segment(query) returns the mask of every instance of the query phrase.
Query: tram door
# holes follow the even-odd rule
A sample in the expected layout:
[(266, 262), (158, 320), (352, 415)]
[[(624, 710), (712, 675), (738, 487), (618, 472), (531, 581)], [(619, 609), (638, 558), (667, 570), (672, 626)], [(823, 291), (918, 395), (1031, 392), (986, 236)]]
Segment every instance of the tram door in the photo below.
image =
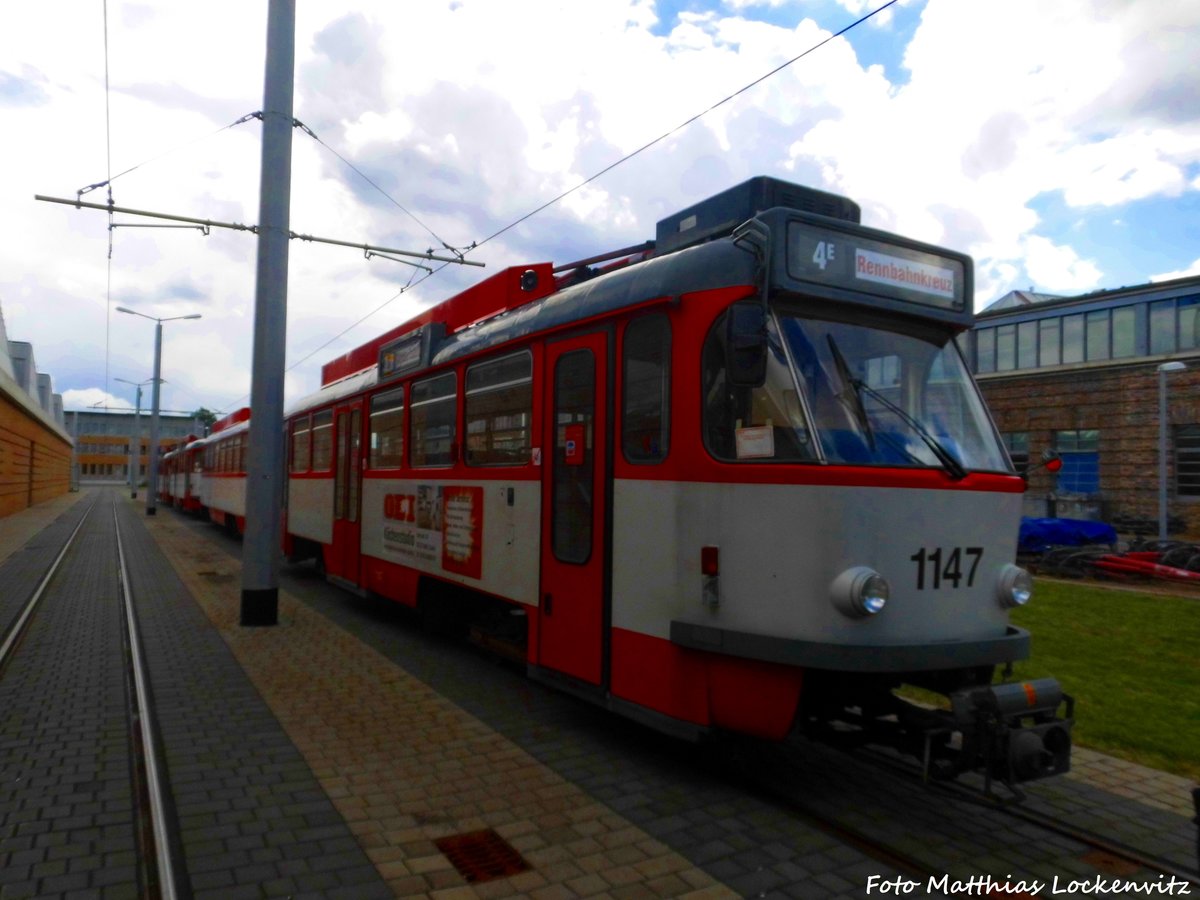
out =
[(360, 548), (361, 542), (360, 501), (362, 474), (362, 401), (335, 408), (335, 428), (333, 558), (328, 574), (358, 583)]
[(607, 368), (607, 333), (601, 332), (548, 344), (546, 362), (546, 432), (543, 437), (543, 532), (539, 640), (539, 664), (594, 684), (600, 684), (603, 678), (606, 514)]

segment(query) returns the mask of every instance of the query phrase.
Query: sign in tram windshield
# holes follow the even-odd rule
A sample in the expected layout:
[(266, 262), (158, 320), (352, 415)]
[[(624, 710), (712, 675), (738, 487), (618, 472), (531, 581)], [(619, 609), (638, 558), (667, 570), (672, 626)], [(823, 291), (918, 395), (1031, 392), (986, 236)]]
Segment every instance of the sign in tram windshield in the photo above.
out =
[(893, 238), (881, 232), (873, 232), (871, 237), (849, 230), (793, 220), (787, 226), (787, 274), (794, 279), (955, 313), (966, 312), (970, 262), (968, 257), (913, 242)]

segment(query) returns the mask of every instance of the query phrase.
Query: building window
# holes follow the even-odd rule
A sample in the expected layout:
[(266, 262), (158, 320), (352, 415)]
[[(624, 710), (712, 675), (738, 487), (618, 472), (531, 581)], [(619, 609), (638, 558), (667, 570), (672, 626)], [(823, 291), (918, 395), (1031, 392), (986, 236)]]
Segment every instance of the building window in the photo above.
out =
[(997, 371), (1008, 371), (1016, 368), (1016, 330), (1015, 325), (1002, 325), (997, 328), (996, 367)]
[(1064, 430), (1055, 432), (1055, 447), (1062, 459), (1062, 465), (1057, 478), (1057, 490), (1061, 493), (1091, 494), (1099, 491), (1099, 430)]
[(1010, 458), (1018, 474), (1024, 477), (1027, 473), (1029, 464), (1029, 432), (1007, 432), (1000, 435), (1009, 453)]
[(1032, 369), (1038, 365), (1037, 349), (1038, 325), (1036, 321), (1018, 323), (1017, 329), (1017, 368), (1022, 369)]
[(1086, 352), (1088, 361), (1106, 360), (1110, 358), (1110, 349), (1109, 345), (1110, 333), (1109, 310), (1101, 310), (1086, 313)]
[(1200, 425), (1194, 424), (1174, 427), (1174, 439), (1176, 470), (1176, 487), (1178, 496), (1200, 496)]
[(1180, 299), (1178, 303), (1178, 350), (1184, 350), (1196, 349), (1200, 344), (1200, 297), (1194, 296)]
[(469, 465), (521, 465), (530, 461), (532, 406), (532, 356), (527, 350), (516, 354), (470, 366), (466, 374), (465, 397), (466, 460)]
[(1067, 364), (1082, 362), (1084, 358), (1084, 318), (1082, 314), (1063, 317), (1062, 323), (1062, 363)]
[(1112, 358), (1117, 359), (1131, 357), (1137, 354), (1136, 342), (1135, 307), (1129, 306), (1112, 310)]
[(1173, 352), (1175, 348), (1175, 338), (1174, 301), (1170, 300), (1149, 303), (1149, 348), (1151, 354), (1163, 354)]
[(1039, 328), (1039, 352), (1038, 365), (1045, 367), (1059, 365), (1061, 361), (1060, 340), (1060, 320), (1055, 317), (1040, 320), (1038, 324)]
[(990, 373), (996, 371), (996, 347), (995, 328), (985, 328), (978, 331), (976, 337), (977, 373)]

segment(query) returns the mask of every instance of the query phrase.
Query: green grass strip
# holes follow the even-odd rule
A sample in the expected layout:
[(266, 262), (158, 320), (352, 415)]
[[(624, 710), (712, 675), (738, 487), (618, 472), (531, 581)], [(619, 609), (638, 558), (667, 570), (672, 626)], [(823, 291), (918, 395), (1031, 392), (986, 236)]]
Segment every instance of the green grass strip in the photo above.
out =
[(1032, 658), (1014, 666), (1013, 680), (1054, 677), (1076, 701), (1075, 743), (1119, 757), (1200, 781), (1200, 599), (1038, 579), (1032, 603), (1014, 613), (1011, 621), (1033, 633)]

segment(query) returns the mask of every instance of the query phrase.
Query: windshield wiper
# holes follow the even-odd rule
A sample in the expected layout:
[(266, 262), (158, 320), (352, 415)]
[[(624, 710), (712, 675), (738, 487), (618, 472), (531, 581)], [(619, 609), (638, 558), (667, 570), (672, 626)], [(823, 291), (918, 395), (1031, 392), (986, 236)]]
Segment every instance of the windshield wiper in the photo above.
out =
[(826, 334), (827, 341), (839, 375), (844, 387), (843, 391), (836, 396), (850, 407), (863, 433), (866, 437), (870, 450), (875, 452), (876, 446), (873, 430), (861, 398), (861, 389), (867, 386), (854, 377), (848, 364), (831, 334)]
[(968, 472), (961, 462), (942, 444), (932, 435), (922, 423), (906, 411), (860, 379), (854, 377), (832, 336), (826, 335), (840, 377), (852, 389), (856, 404), (856, 412), (874, 450), (873, 434), (867, 421), (867, 415), (861, 399), (861, 394), (866, 393), (896, 415), (913, 429), (939, 461), (946, 472), (953, 480), (961, 480), (967, 476)]

